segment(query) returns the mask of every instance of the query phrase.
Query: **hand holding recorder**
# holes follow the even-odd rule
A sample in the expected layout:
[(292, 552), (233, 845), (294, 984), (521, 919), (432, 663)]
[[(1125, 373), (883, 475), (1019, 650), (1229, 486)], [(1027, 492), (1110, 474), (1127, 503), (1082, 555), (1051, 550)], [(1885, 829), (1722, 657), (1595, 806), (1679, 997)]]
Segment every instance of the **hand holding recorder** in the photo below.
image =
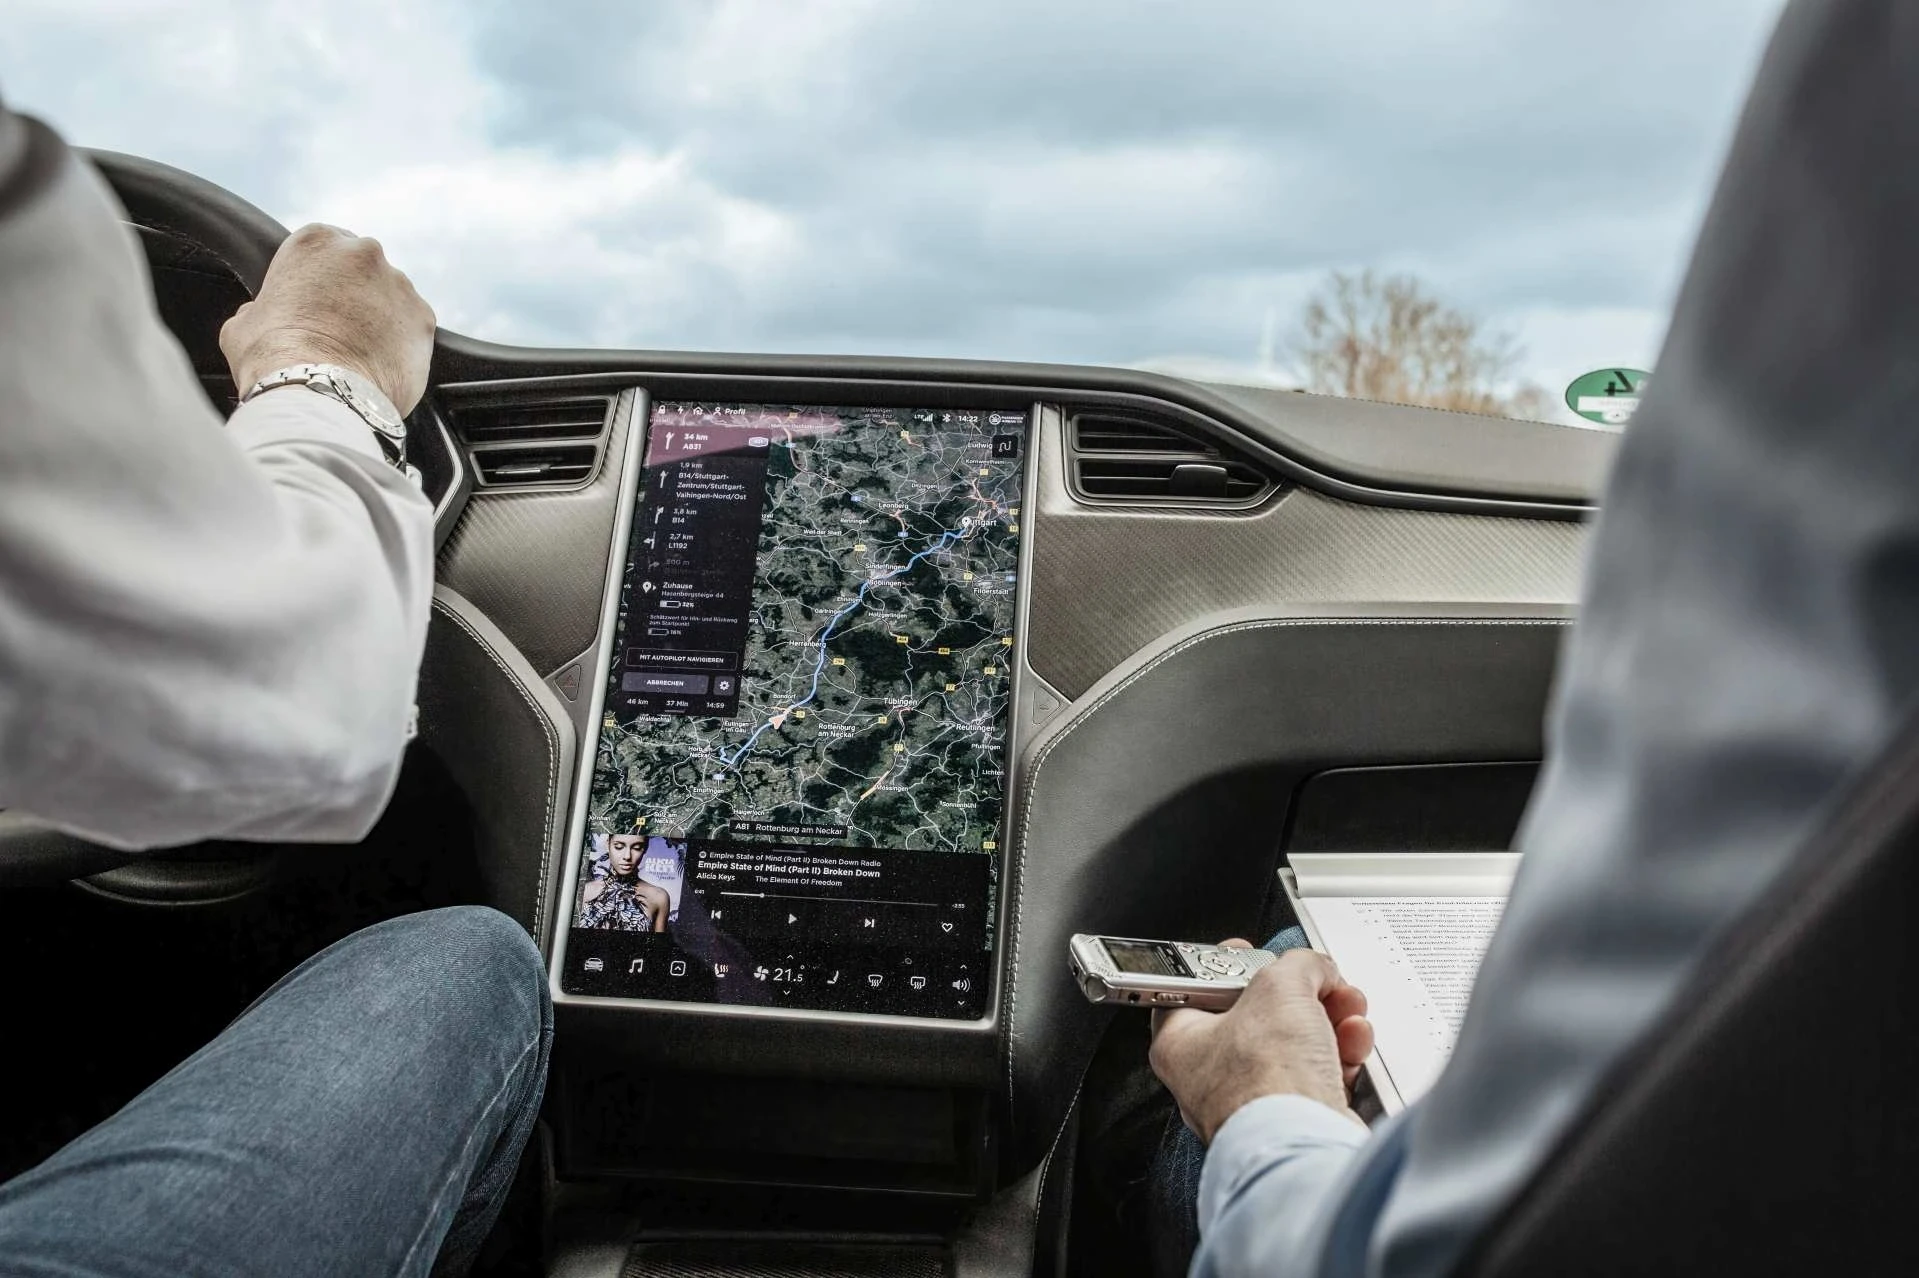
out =
[(1090, 1000), (1158, 1007), (1150, 1064), (1177, 1100), (1184, 1122), (1208, 1144), (1223, 1123), (1242, 1106), (1262, 1096), (1292, 1094), (1320, 1102), (1360, 1123), (1350, 1106), (1350, 1089), (1374, 1045), (1364, 993), (1342, 980), (1329, 957), (1309, 949), (1290, 950), (1277, 957), (1235, 938), (1217, 946), (1075, 935), (1069, 947), (1072, 969)]

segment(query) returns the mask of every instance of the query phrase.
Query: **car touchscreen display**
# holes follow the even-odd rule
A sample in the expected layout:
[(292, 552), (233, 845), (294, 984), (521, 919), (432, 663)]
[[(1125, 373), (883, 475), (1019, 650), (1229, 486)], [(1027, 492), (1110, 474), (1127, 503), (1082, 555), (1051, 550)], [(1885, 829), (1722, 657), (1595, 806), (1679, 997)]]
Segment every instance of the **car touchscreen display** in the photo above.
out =
[(1020, 412), (659, 403), (651, 411), (628, 548), (561, 981), (566, 993), (967, 1019), (983, 1016), (988, 985), (1011, 702), (1026, 414)]

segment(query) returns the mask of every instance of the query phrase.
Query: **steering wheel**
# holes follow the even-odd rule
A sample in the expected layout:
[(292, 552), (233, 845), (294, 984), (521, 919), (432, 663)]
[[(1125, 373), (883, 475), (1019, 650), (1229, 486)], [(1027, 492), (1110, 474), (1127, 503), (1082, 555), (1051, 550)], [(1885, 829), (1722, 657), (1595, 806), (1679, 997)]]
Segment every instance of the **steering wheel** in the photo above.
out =
[[(118, 198), (146, 251), (162, 314), (190, 355), (198, 357), (204, 374), (215, 367), (224, 381), (224, 360), (217, 351), (218, 326), (241, 303), (257, 294), (272, 258), (290, 232), (275, 219), (247, 201), (202, 178), (159, 162), (115, 152), (84, 150)], [(422, 471), (423, 489), (435, 505), (436, 547), (450, 533), (472, 485), (449, 431), (429, 399), (409, 416), (408, 459)]]
[[(257, 294), (273, 256), (290, 232), (258, 207), (204, 179), (156, 161), (109, 151), (82, 150), (112, 188), (147, 253), (161, 314), (201, 369), (203, 382), (229, 387), (217, 346), (218, 325), (241, 303)], [(19, 812), (0, 811), (0, 887), (73, 879), (122, 899), (179, 904), (231, 899), (259, 885), (270, 867), (271, 851), (222, 847), (136, 856), (59, 832)], [(422, 472), (424, 490), (435, 505), (436, 545), (449, 534), (471, 489), (471, 480), (443, 420), (428, 399), (409, 418), (408, 457)]]
[(155, 161), (111, 151), (84, 150), (80, 153), (94, 164), (118, 198), (130, 222), (146, 241), (158, 240), (175, 248), (188, 262), (198, 259), (236, 279), (249, 296), (256, 296), (274, 254), (290, 232), (275, 219), (247, 201), (200, 177)]

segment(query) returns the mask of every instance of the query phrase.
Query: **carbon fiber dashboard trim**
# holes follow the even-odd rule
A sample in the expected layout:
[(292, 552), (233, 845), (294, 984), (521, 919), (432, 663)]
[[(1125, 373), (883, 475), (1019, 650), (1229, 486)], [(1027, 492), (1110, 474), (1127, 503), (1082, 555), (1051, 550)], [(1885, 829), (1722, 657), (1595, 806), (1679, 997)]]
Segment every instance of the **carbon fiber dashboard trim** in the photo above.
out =
[(1566, 521), (1490, 517), (1359, 505), (1300, 488), (1248, 513), (1090, 507), (1071, 497), (1064, 470), (1063, 423), (1052, 410), (1040, 424), (1048, 439), (1039, 451), (1038, 517), (1031, 525), (1036, 547), (1028, 628), (1028, 659), (1034, 671), (1069, 699), (1076, 699), (1125, 659), (1201, 615), (1238, 608), (1315, 604), (1574, 604), (1578, 595), (1586, 527)]
[(475, 490), (459, 523), (439, 555), (438, 580), (463, 595), (493, 621), (542, 676), (555, 671), (594, 643), (618, 501), (620, 474), (637, 415), (643, 411), (644, 393), (627, 390), (617, 399), (599, 473), (588, 487), (572, 491), (511, 492)]

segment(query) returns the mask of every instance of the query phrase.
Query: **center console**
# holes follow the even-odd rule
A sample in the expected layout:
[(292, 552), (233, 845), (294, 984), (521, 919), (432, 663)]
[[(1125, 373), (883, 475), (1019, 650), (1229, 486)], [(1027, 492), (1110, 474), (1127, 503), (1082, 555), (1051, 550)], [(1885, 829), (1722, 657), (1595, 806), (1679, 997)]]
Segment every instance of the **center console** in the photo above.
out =
[(1017, 692), (1031, 414), (1001, 408), (785, 405), (673, 400), (646, 407), (643, 444), (628, 448), (597, 649), (591, 751), (582, 749), (550, 973), (558, 1003), (869, 1023), (976, 1024), (991, 1018), (1001, 850), (1008, 846), (1008, 744)]

